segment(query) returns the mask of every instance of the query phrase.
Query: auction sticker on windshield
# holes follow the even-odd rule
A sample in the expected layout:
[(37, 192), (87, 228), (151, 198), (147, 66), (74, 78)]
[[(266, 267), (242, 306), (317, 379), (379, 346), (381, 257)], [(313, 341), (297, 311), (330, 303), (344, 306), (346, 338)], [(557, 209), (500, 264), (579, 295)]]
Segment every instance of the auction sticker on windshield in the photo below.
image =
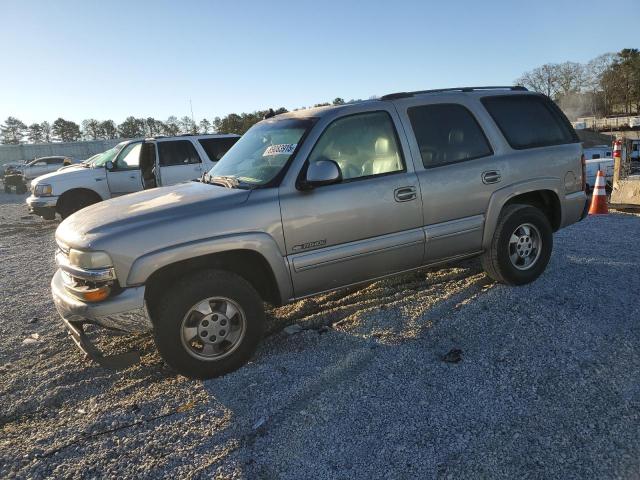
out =
[(284, 155), (291, 155), (294, 151), (298, 144), (276, 144), (270, 146), (264, 151), (263, 156)]

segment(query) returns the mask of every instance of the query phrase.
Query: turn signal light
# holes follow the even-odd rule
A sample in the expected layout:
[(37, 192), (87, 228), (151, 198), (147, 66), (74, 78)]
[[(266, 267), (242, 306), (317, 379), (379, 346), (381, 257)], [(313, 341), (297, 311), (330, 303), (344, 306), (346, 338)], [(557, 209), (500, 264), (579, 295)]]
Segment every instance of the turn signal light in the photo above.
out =
[(85, 300), (89, 302), (97, 302), (105, 300), (109, 296), (110, 290), (109, 286), (104, 286), (97, 289), (92, 290), (81, 293), (81, 297)]

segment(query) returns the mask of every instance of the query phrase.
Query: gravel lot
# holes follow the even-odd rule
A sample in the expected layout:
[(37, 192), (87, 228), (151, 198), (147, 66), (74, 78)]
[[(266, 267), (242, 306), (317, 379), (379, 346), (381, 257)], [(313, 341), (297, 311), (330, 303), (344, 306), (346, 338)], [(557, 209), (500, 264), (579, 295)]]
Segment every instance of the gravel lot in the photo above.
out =
[[(140, 349), (143, 362), (122, 372), (111, 372), (85, 362), (65, 332), (50, 300), (49, 281), (53, 273), (54, 231), (58, 223), (27, 216), (22, 196), (0, 194), (0, 477), (124, 477), (345, 478), (638, 478), (640, 474), (640, 259), (640, 217), (623, 213), (588, 219), (556, 234), (554, 254), (546, 273), (535, 284), (513, 289), (488, 281), (475, 260), (437, 271), (425, 271), (351, 290), (316, 297), (271, 311), (268, 337), (250, 365), (221, 379), (201, 383), (176, 376), (160, 361), (150, 338), (100, 334), (100, 347), (110, 352)], [(452, 349), (462, 350), (459, 363), (444, 362), (442, 357)], [(291, 336), (282, 329), (296, 323), (304, 330)]]

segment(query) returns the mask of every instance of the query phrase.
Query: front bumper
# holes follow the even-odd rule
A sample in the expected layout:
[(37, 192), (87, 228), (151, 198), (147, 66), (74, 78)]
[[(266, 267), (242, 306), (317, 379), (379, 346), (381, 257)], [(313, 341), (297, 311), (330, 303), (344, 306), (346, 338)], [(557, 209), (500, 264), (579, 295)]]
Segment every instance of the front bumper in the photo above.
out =
[(145, 290), (144, 286), (138, 287), (125, 288), (117, 295), (101, 302), (92, 303), (82, 301), (68, 292), (63, 282), (62, 273), (59, 269), (55, 274), (51, 283), (52, 295), (57, 310), (61, 317), (72, 324), (80, 324), (89, 323), (112, 329), (133, 333), (150, 332), (153, 327), (145, 305), (144, 294)]
[(124, 289), (119, 295), (101, 302), (93, 303), (84, 302), (72, 295), (66, 290), (62, 276), (62, 272), (58, 270), (51, 281), (52, 294), (55, 305), (71, 338), (81, 351), (87, 356), (105, 368), (118, 369), (124, 369), (136, 363), (140, 360), (139, 352), (128, 352), (121, 354), (106, 356), (96, 347), (92, 344), (84, 331), (84, 325), (88, 323), (128, 332), (146, 332), (152, 330), (152, 324), (149, 317), (144, 300), (144, 287), (139, 287)]
[(43, 217), (50, 217), (55, 214), (57, 202), (59, 197), (55, 196), (45, 197), (38, 197), (31, 195), (26, 199), (26, 203), (28, 207), (29, 212)]

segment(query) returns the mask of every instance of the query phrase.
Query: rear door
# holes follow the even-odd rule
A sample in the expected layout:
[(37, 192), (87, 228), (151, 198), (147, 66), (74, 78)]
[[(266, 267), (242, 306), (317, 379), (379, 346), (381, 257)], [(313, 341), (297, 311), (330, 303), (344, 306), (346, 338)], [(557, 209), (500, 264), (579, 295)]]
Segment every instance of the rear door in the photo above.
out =
[(202, 175), (202, 161), (195, 147), (189, 139), (182, 139), (180, 140), (158, 140), (157, 144), (159, 168), (160, 172), (159, 177), (159, 184), (165, 186), (196, 179)]
[(503, 182), (506, 172), (503, 158), (494, 154), (494, 150), (476, 116), (484, 114), (475, 100), (458, 97), (441, 97), (427, 100), (412, 98), (397, 101), (398, 111), (408, 135), (422, 194), (422, 203), (426, 236), (425, 263), (457, 257), (481, 251), (485, 216), (491, 195)]
[(139, 161), (141, 146), (141, 142), (135, 142), (127, 145), (122, 149), (115, 161), (113, 169), (107, 171), (107, 182), (112, 196), (117, 196), (142, 190), (142, 183), (139, 165)]

